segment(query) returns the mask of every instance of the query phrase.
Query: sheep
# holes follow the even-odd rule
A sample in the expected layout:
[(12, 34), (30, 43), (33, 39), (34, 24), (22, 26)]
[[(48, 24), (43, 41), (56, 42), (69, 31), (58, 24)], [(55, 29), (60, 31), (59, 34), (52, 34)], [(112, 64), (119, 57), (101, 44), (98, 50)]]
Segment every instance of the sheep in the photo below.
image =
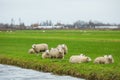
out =
[(106, 57), (97, 57), (94, 61), (94, 63), (99, 64), (107, 64), (108, 63)]
[(63, 59), (64, 57), (64, 53), (63, 49), (59, 48), (52, 48), (49, 53), (51, 57), (52, 58), (56, 58)]
[(49, 50), (46, 50), (46, 51), (42, 53), (42, 58), (50, 58)]
[(94, 63), (99, 64), (107, 64), (114, 63), (114, 61), (112, 55), (105, 55), (102, 57), (97, 57), (94, 61)]
[(28, 50), (28, 53), (32, 54), (35, 53), (34, 49), (32, 48)]
[(43, 52), (47, 50), (48, 50), (48, 44), (43, 43), (41, 44), (33, 44), (32, 47), (34, 49), (35, 53)]
[(60, 44), (62, 45), (58, 45), (57, 48), (62, 48), (64, 50), (64, 54), (67, 54), (68, 53), (68, 49), (66, 45), (64, 44)]
[(72, 63), (79, 63), (90, 62), (91, 60), (91, 58), (86, 56), (76, 55), (74, 55), (70, 57), (69, 62)]

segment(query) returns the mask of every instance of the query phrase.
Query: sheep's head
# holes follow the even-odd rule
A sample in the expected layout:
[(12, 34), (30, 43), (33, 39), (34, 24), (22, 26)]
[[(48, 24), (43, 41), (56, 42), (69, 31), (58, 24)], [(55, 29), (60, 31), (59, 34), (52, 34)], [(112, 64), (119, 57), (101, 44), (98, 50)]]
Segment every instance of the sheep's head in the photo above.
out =
[(50, 50), (46, 50), (45, 53), (48, 57), (50, 56), (49, 51)]
[(65, 44), (62, 44), (62, 47), (65, 48)]
[(48, 56), (51, 54), (47, 53), (45, 54)]
[(80, 56), (83, 56), (83, 54), (80, 54)]
[(63, 53), (63, 49), (62, 48), (58, 48), (59, 53), (62, 54)]
[(51, 48), (52, 51), (54, 48)]
[(112, 55), (108, 55), (108, 61), (111, 63), (115, 62), (114, 61)]
[(89, 62), (93, 60), (89, 57), (87, 57), (87, 61)]
[(104, 58), (108, 58), (108, 56), (106, 55), (104, 55)]

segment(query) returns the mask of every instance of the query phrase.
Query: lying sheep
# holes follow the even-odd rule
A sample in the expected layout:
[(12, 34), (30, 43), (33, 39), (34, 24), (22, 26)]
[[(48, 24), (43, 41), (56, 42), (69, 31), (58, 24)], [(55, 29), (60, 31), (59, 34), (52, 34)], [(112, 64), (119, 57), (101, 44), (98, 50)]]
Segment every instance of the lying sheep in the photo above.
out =
[(97, 57), (94, 61), (94, 63), (99, 64), (107, 64), (108, 62), (106, 58), (104, 57)]
[(59, 48), (52, 48), (49, 53), (51, 58), (56, 58), (63, 59), (64, 57), (64, 53), (63, 49)]
[(30, 48), (32, 49), (29, 49), (28, 53), (32, 54), (35, 53), (34, 49)]
[(47, 50), (48, 50), (48, 45), (44, 43), (42, 44), (33, 44), (32, 47), (34, 49), (35, 53), (43, 52)]
[(42, 53), (42, 58), (50, 58), (49, 50), (46, 50), (46, 51)]
[(91, 58), (86, 56), (78, 55), (73, 55), (75, 56), (71, 56), (69, 60), (70, 63), (79, 63), (90, 62), (91, 60)]
[(64, 54), (67, 54), (68, 53), (68, 49), (66, 45), (64, 44), (60, 44), (62, 45), (58, 45), (57, 48), (62, 48), (64, 50)]
[(99, 64), (107, 64), (114, 63), (114, 61), (112, 55), (106, 55), (102, 57), (97, 57), (94, 61), (94, 63)]

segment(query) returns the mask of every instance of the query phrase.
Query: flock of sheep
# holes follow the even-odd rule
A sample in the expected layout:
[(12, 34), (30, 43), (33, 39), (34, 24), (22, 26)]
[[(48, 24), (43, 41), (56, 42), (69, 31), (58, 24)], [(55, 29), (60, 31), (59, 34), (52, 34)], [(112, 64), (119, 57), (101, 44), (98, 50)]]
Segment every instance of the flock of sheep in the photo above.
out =
[[(68, 53), (68, 49), (66, 45), (65, 44), (61, 44), (56, 47), (57, 48), (51, 48), (49, 51), (48, 46), (48, 44), (44, 43), (40, 44), (33, 44), (31, 50), (30, 48), (28, 52), (31, 54), (34, 53), (39, 54), (37, 53), (42, 52), (42, 56), (43, 60), (45, 58), (56, 58), (63, 59), (66, 54)], [(82, 54), (78, 55), (72, 55), (69, 60), (70, 63), (80, 63), (89, 62), (93, 60), (89, 57)], [(114, 59), (113, 59), (112, 55), (103, 55), (105, 56), (97, 57), (94, 61), (94, 63), (99, 64), (107, 64), (114, 63)]]

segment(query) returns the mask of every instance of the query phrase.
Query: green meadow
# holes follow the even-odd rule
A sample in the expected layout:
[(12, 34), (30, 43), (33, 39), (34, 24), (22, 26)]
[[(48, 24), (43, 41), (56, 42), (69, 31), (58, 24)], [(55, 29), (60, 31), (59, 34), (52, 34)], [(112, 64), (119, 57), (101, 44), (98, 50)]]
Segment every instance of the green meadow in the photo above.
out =
[[(2, 64), (6, 64), (18, 66), (25, 68), (28, 68), (40, 71), (49, 72), (51, 72), (55, 74), (64, 75), (69, 75), (77, 77), (84, 78), (87, 80), (120, 80), (120, 31), (104, 30), (44, 30), (46, 32), (43, 32), (43, 30), (16, 30), (17, 31), (9, 32), (5, 32), (7, 31), (1, 32), (0, 33), (0, 63)], [(29, 54), (28, 51), (32, 46), (32, 44), (36, 44), (38, 43), (46, 43), (49, 45), (49, 49), (53, 47), (55, 47), (59, 44), (66, 44), (68, 47), (68, 52), (62, 60), (60, 59), (42, 59), (41, 57), (41, 53), (38, 57), (36, 54)], [(69, 63), (69, 60), (70, 56), (74, 55), (78, 55), (80, 54), (82, 53), (90, 57), (91, 57), (92, 61), (88, 63), (73, 64)], [(115, 62), (112, 64), (94, 64), (93, 62), (95, 58), (100, 56), (107, 55), (110, 54), (113, 56)]]

